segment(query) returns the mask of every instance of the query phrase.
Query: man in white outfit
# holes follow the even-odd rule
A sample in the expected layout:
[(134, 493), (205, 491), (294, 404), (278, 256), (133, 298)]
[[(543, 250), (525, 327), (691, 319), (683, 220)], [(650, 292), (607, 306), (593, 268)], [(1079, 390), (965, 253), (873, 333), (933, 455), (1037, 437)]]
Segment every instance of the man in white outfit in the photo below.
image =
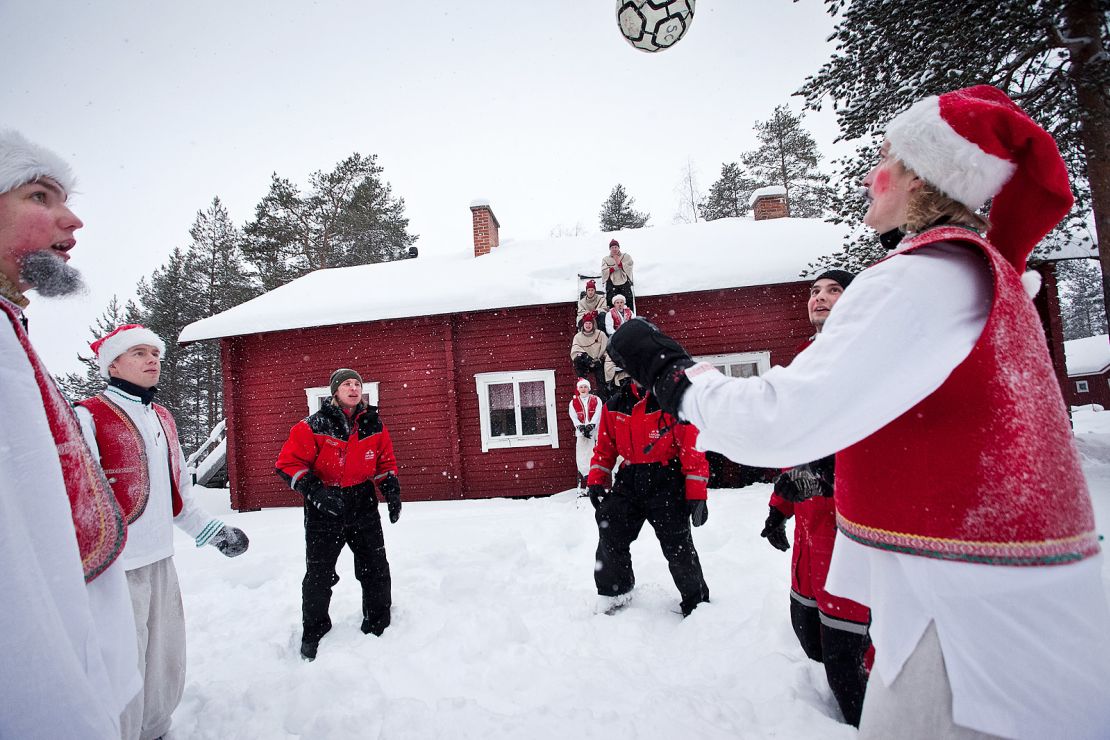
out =
[[(1008, 737), (1092, 739), (1110, 737), (1110, 611), (1101, 581), (1101, 558), (1090, 500), (1039, 321), (1020, 277), (1033, 246), (1070, 211), (1072, 198), (1065, 166), (1051, 137), (995, 87), (979, 86), (920, 101), (891, 122), (877, 164), (864, 181), (871, 201), (865, 222), (892, 243), (899, 230), (908, 234), (892, 255), (858, 275), (814, 343), (785, 368), (774, 368), (761, 378), (730, 379), (692, 361), (682, 348), (643, 321), (631, 321), (608, 345), (632, 376), (652, 384), (660, 400), (701, 429), (700, 444), (748, 464), (785, 467), (836, 452), (837, 539), (826, 589), (871, 607), (875, 661), (862, 711), (860, 738)], [(990, 225), (974, 214), (991, 197)]]
[(93, 344), (101, 374), (109, 383), (103, 392), (78, 404), (77, 413), (85, 438), (102, 465), (128, 523), (129, 537), (122, 558), (131, 595), (143, 689), (128, 706), (122, 717), (123, 740), (151, 740), (162, 737), (170, 728), (173, 712), (182, 697), (185, 675), (185, 628), (183, 606), (173, 558), (173, 525), (194, 537), (197, 548), (209, 543), (231, 558), (247, 550), (248, 540), (243, 532), (212, 517), (195, 502), (190, 493), (191, 484), (172, 414), (154, 401), (165, 346), (161, 338), (143, 326), (132, 324), (119, 327)]
[(81, 221), (67, 206), (74, 180), (68, 165), (52, 152), (34, 144), (15, 131), (0, 131), (0, 451), (0, 591), (5, 599), (0, 618), (0, 738), (119, 738), (119, 713), (140, 688), (129, 595), (121, 557), (127, 533), (120, 509), (83, 439), (75, 416), (28, 339), (25, 309), (29, 304), (28, 290), (45, 297), (66, 295), (82, 288), (79, 272), (67, 264)]

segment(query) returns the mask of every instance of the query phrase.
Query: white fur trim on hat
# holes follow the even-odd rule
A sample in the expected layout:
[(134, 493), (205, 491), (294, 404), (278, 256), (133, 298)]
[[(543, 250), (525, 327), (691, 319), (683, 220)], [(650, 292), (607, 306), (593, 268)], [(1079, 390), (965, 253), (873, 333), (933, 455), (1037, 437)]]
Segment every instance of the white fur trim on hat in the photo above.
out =
[(55, 181), (68, 193), (72, 192), (76, 182), (71, 169), (63, 159), (53, 152), (29, 141), (16, 130), (0, 130), (0, 195), (40, 178), (47, 177)]
[(588, 388), (592, 388), (590, 381), (584, 378), (579, 378), (576, 383), (576, 389), (584, 385)]
[(156, 347), (161, 354), (165, 355), (165, 345), (162, 339), (148, 328), (140, 326), (133, 326), (126, 328), (122, 328), (108, 335), (94, 347), (100, 374), (104, 379), (109, 379), (108, 367), (121, 355), (133, 347), (140, 345), (148, 345)]
[(971, 210), (978, 210), (1010, 180), (1016, 168), (1014, 163), (988, 153), (976, 144), (957, 133), (941, 115), (939, 97), (932, 96), (919, 101), (893, 119), (886, 130), (886, 137), (890, 144), (890, 153), (919, 176)]

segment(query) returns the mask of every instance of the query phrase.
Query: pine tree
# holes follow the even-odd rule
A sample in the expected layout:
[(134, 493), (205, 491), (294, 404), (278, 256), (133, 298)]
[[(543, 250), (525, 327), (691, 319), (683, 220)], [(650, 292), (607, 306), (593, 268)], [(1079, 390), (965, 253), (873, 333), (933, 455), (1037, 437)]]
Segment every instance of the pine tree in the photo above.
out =
[(827, 200), (827, 178), (818, 171), (817, 166), (820, 156), (812, 136), (801, 125), (802, 115), (794, 116), (786, 105), (778, 105), (768, 120), (755, 123), (755, 127), (760, 147), (743, 155), (743, 161), (760, 187), (778, 185), (786, 189), (789, 216), (801, 218), (821, 217), (824, 213)]
[(633, 209), (634, 199), (629, 196), (621, 184), (617, 184), (603, 204), (599, 215), (600, 221), (600, 231), (605, 232), (641, 228), (645, 226), (650, 218), (650, 214), (638, 212)]
[(255, 219), (245, 226), (244, 254), (257, 270), (264, 288), (269, 290), (316, 269), (346, 266), (406, 258), (417, 236), (409, 234), (403, 199), (393, 197), (389, 184), (381, 180), (382, 168), (377, 164), (375, 155), (366, 156), (356, 153), (341, 162), (330, 172), (316, 171), (309, 176), (309, 192), (302, 194), (291, 181), (273, 173), (270, 190), (256, 207)]
[[(244, 263), (242, 252), (243, 235), (231, 220), (219, 197), (214, 197), (209, 209), (198, 212), (190, 233), (192, 240), (186, 253), (186, 272), (193, 304), (198, 312), (197, 318), (212, 316), (253, 298), (260, 293), (260, 288)], [(198, 429), (207, 432), (223, 418), (223, 391), (218, 340), (208, 340), (177, 350), (186, 352), (190, 376), (188, 384), (192, 396), (190, 404), (195, 410)]]
[[(857, 226), (866, 208), (855, 189), (872, 165), (883, 130), (892, 117), (920, 98), (980, 83), (990, 83), (1005, 91), (1056, 138), (1073, 179), (1078, 206), (1057, 233), (1074, 240), (1081, 232), (1077, 227), (1089, 213), (1094, 217), (1102, 266), (1104, 296), (1110, 296), (1110, 111), (1110, 30), (1106, 21), (1107, 0), (1000, 0), (966, 3), (933, 0), (899, 3), (886, 0), (825, 0), (828, 14), (841, 17), (830, 40), (836, 41), (836, 54), (814, 75), (806, 79), (798, 94), (805, 96), (807, 108), (818, 110), (826, 100), (832, 101), (844, 140), (860, 142), (854, 155), (837, 160), (839, 185), (830, 202), (836, 221)], [(833, 255), (832, 261), (850, 268), (864, 267), (883, 253), (870, 235), (862, 240), (849, 238), (844, 250)]]
[(742, 217), (749, 209), (748, 203), (752, 193), (758, 185), (737, 162), (722, 164), (720, 177), (711, 185), (709, 193), (698, 205), (701, 217), (707, 221), (730, 217)]
[(153, 273), (149, 280), (141, 279), (136, 289), (142, 323), (164, 340), (167, 349), (163, 357), (157, 400), (174, 414), (182, 445), (188, 452), (207, 437), (208, 428), (201, 429), (204, 415), (199, 407), (195, 386), (197, 377), (202, 373), (196, 346), (180, 347), (175, 344), (184, 326), (205, 316), (203, 306), (194, 292), (195, 284), (189, 259), (181, 248), (175, 248), (166, 262)]
[(1101, 275), (1097, 262), (1086, 259), (1064, 260), (1057, 263), (1061, 318), (1063, 323), (1064, 338), (1068, 340), (1093, 336), (1107, 333), (1107, 323), (1101, 287)]
[[(63, 392), (69, 400), (75, 402), (95, 395), (104, 389), (106, 382), (100, 373), (95, 354), (90, 350), (86, 353), (78, 352), (78, 358), (84, 366), (84, 372), (71, 372), (55, 378)], [(93, 326), (89, 327), (89, 344), (125, 324), (138, 323), (140, 319), (138, 307), (132, 302), (122, 306), (117, 296), (113, 295), (106, 308), (96, 320)]]

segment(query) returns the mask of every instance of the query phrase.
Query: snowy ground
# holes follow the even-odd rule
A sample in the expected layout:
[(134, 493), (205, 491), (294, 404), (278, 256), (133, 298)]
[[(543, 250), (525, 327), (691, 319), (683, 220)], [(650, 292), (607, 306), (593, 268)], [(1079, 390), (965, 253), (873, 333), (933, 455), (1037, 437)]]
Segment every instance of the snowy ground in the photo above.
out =
[[(225, 560), (212, 548), (197, 549), (178, 532), (177, 557), (188, 623), (188, 679), (172, 735), (177, 738), (560, 738), (851, 738), (856, 732), (842, 723), (820, 666), (804, 658), (787, 620), (789, 553), (779, 553), (758, 536), (766, 511), (768, 485), (710, 492), (710, 521), (694, 533), (713, 600), (684, 621), (676, 612), (678, 597), (649, 526), (632, 549), (638, 582), (633, 603), (617, 616), (593, 615), (592, 563), (597, 533), (588, 501), (567, 493), (544, 499), (408, 503), (399, 524), (385, 527), (393, 579), (393, 624), (380, 639), (360, 633), (360, 595), (349, 552), (344, 552), (331, 612), (335, 628), (321, 643), (318, 660), (308, 665), (298, 658), (303, 535), (300, 510), (287, 509), (241, 514), (228, 512), (226, 491), (197, 489), (201, 501), (249, 534), (252, 549), (239, 559)], [(1077, 438), (1094, 498), (1100, 531), (1110, 528), (1110, 413), (1086, 407), (1075, 412)], [(1110, 566), (1104, 565), (1104, 583), (1110, 592)]]

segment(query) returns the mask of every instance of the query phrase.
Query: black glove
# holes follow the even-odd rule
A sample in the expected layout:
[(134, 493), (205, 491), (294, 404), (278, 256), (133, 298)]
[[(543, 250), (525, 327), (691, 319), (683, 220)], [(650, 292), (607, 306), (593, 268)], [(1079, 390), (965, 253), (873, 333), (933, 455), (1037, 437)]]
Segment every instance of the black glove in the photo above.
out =
[(396, 476), (390, 473), (379, 485), (380, 490), (387, 501), (390, 522), (395, 523), (399, 520), (401, 512), (402, 504), (400, 496), (400, 485)]
[(586, 424), (583, 435), (586, 439), (590, 439), (592, 437), (592, 433), (597, 426), (594, 424)]
[(249, 539), (243, 531), (225, 524), (208, 542), (215, 547), (226, 557), (235, 557), (245, 552), (249, 545)]
[(588, 493), (591, 503), (595, 510), (599, 508), (606, 494), (606, 490), (604, 486), (595, 484), (595, 485), (588, 485)]
[(827, 490), (831, 489), (828, 483), (815, 471), (808, 465), (802, 465), (790, 469), (782, 473), (774, 481), (774, 492), (787, 501), (798, 503), (817, 496), (825, 495)]
[(699, 527), (706, 523), (708, 516), (707, 500), (687, 500), (686, 504), (688, 513), (690, 517), (693, 527)]
[(346, 503), (338, 488), (321, 485), (305, 494), (306, 500), (320, 511), (328, 515), (339, 518), (345, 513)]
[(677, 418), (682, 397), (690, 383), (684, 371), (695, 363), (688, 353), (676, 342), (645, 319), (637, 317), (624, 323), (611, 337), (607, 349), (611, 359), (643, 387), (650, 389), (663, 410)]
[(763, 529), (759, 536), (766, 538), (771, 545), (777, 549), (784, 552), (790, 548), (790, 544), (787, 538), (784, 525), (786, 518), (778, 509), (772, 506), (770, 510)]
[(576, 427), (580, 434), (581, 433), (584, 437), (588, 435), (586, 435), (586, 425), (582, 424), (581, 424)]

